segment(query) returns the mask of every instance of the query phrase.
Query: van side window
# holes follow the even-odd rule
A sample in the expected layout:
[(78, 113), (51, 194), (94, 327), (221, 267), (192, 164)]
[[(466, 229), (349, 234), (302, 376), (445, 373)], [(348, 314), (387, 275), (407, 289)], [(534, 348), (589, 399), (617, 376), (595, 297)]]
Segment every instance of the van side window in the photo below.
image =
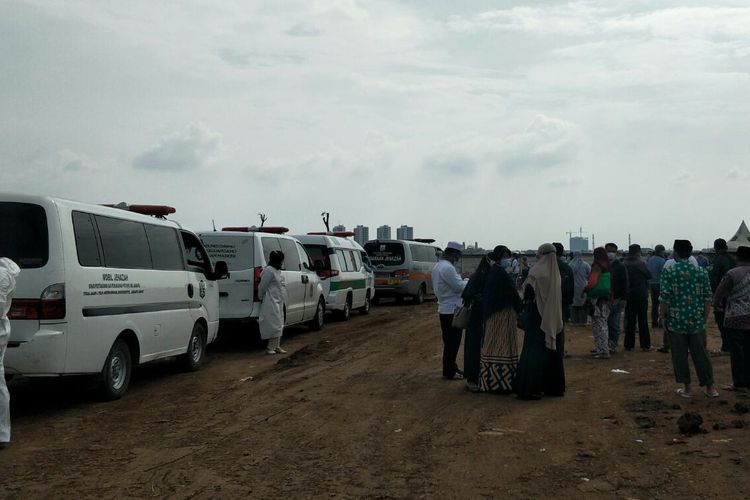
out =
[[(313, 264), (308, 253), (305, 249), (301, 244), (297, 242), (296, 244), (300, 258), (301, 264), (307, 264), (307, 270), (313, 270), (314, 268)], [(330, 262), (329, 267), (330, 269)]]
[(263, 251), (264, 257), (264, 262), (267, 264), (269, 260), (271, 252), (275, 250), (281, 251), (281, 247), (279, 243), (279, 238), (269, 237), (261, 237), (261, 243)]
[(99, 230), (104, 257), (105, 267), (139, 269), (152, 269), (151, 255), (143, 223), (96, 215), (95, 219)]
[(342, 267), (341, 271), (352, 271), (351, 266), (351, 261), (348, 255), (348, 251), (340, 250), (335, 250), (341, 267)]
[(283, 267), (285, 270), (292, 271), (301, 271), (301, 265), (298, 252), (296, 248), (296, 244), (294, 240), (281, 238), (278, 240), (285, 257)]
[(209, 258), (203, 246), (198, 238), (193, 234), (186, 232), (182, 232), (182, 239), (184, 247), (188, 271), (201, 272), (207, 276), (210, 274), (211, 268)]
[(165, 270), (184, 270), (185, 268), (177, 232), (175, 229), (167, 227), (151, 225), (146, 225), (146, 231), (152, 255), (154, 269)]
[(347, 252), (351, 260), (352, 270), (353, 271), (359, 271), (361, 268), (361, 262), (358, 262), (358, 253), (350, 250), (348, 251)]
[(102, 261), (100, 253), (98, 238), (92, 215), (86, 213), (74, 211), (72, 215), (74, 234), (78, 259), (79, 264), (84, 267), (102, 267)]

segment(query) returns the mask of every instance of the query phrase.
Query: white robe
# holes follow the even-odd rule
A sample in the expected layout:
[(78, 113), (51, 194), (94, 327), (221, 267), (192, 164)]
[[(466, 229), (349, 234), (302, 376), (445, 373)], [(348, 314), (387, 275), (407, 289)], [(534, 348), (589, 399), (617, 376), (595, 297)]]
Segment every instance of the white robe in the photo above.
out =
[(5, 258), (0, 258), (0, 442), (9, 442), (11, 429), (10, 420), (10, 411), (9, 406), (10, 398), (5, 379), (3, 360), (10, 334), (10, 322), (7, 317), (12, 301), (12, 294), (15, 288), (17, 275), (20, 273), (20, 269), (12, 260)]
[(259, 293), (262, 302), (258, 321), (260, 333), (262, 339), (269, 339), (281, 337), (283, 332), (284, 322), (284, 302), (286, 294), (286, 285), (284, 277), (280, 271), (271, 266), (267, 266), (262, 272), (259, 287)]

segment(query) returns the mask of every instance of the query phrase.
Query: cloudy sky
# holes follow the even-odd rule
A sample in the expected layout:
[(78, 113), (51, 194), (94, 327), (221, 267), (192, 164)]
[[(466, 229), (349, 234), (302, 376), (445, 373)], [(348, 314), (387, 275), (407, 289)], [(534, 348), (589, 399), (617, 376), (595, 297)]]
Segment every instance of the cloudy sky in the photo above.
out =
[(169, 203), (177, 208), (177, 220), (194, 229), (257, 223), (256, 212), (266, 212), (270, 224), (287, 225), (297, 232), (322, 229), (319, 212), (330, 211), (332, 222), (354, 225), (413, 224), (417, 236), (533, 249), (543, 241), (566, 240), (566, 231), (579, 229), (625, 246), (628, 236), (646, 246), (686, 236), (699, 248), (716, 237), (731, 237), (742, 219), (750, 219), (746, 192), (750, 181), (750, 8), (746, 1), (530, 1), (378, 0), (158, 1), (7, 0), (0, 3), (0, 153), (1, 191), (51, 194), (91, 202)]

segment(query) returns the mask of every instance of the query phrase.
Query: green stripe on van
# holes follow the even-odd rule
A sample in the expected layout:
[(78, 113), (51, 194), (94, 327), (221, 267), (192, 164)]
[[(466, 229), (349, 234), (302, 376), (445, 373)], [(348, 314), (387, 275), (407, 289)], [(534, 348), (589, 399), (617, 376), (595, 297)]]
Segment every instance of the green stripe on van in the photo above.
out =
[(357, 280), (352, 280), (344, 281), (346, 280), (338, 281), (331, 281), (330, 286), (330, 291), (336, 291), (349, 288), (356, 289), (361, 289), (366, 288), (366, 279), (359, 279)]

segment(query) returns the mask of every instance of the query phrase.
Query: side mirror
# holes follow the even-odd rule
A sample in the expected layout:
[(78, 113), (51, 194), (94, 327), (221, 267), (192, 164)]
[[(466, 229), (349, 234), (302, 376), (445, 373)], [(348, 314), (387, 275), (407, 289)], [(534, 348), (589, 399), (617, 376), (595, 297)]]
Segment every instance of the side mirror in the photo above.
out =
[(224, 279), (229, 277), (230, 275), (226, 261), (217, 261), (214, 268), (213, 279)]
[(311, 270), (309, 264), (306, 262), (302, 262), (302, 265), (303, 269), (310, 271)]

